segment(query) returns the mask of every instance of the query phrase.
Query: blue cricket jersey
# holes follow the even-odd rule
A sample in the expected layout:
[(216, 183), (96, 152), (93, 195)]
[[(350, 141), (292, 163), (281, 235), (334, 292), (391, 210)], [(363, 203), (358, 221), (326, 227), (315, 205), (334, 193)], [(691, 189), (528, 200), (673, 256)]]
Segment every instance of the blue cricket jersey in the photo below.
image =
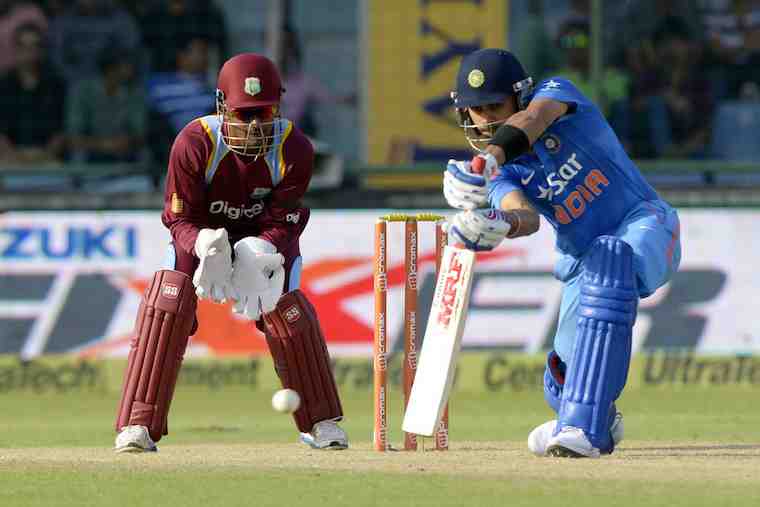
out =
[(630, 210), (642, 202), (660, 199), (625, 152), (617, 137), (597, 107), (589, 100), (568, 80), (555, 77), (539, 83), (530, 99), (552, 99), (569, 105), (569, 112), (554, 122), (534, 144), (530, 153), (525, 154), (502, 166), (501, 173), (490, 185), (489, 197), (492, 206), (499, 208), (502, 197), (515, 189), (521, 189), (534, 208), (550, 222), (557, 232), (557, 248), (563, 253), (577, 257), (583, 254), (597, 236), (613, 233)]

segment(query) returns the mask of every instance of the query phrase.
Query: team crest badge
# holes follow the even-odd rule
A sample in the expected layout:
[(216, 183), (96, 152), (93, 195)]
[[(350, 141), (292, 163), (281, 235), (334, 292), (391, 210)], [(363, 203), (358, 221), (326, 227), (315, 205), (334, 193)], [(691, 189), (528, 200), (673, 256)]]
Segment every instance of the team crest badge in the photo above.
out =
[(253, 77), (249, 77), (245, 79), (244, 86), (244, 90), (248, 95), (254, 96), (261, 92), (261, 83), (259, 78)]
[(287, 322), (291, 324), (295, 322), (301, 317), (301, 313), (297, 306), (293, 305), (285, 311), (284, 316)]
[(184, 210), (184, 203), (182, 199), (178, 197), (177, 193), (172, 193), (171, 200), (171, 212), (175, 214), (182, 214)]
[(544, 137), (544, 146), (550, 153), (555, 154), (559, 152), (561, 145), (560, 139), (555, 135), (549, 134)]
[(169, 299), (177, 299), (179, 295), (179, 288), (176, 284), (166, 283), (162, 285), (162, 292), (163, 296)]
[(485, 76), (483, 72), (479, 69), (473, 69), (468, 76), (468, 84), (473, 88), (478, 88), (483, 85), (485, 80)]

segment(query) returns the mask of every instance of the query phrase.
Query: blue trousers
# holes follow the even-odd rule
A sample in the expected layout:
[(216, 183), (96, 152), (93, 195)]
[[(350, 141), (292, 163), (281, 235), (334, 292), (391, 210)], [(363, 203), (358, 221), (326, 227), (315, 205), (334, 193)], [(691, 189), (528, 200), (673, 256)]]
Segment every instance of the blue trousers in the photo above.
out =
[[(655, 290), (669, 281), (673, 273), (677, 271), (681, 259), (680, 224), (676, 210), (664, 201), (645, 201), (629, 213), (618, 228), (611, 234), (620, 238), (630, 245), (634, 252), (634, 264), (640, 297), (644, 298), (652, 294)], [(557, 278), (565, 284), (563, 290), (557, 330), (554, 340), (554, 349), (563, 361), (568, 362), (571, 358), (576, 335), (576, 326), (578, 318), (579, 293), (583, 259), (565, 255), (558, 260), (554, 273)]]

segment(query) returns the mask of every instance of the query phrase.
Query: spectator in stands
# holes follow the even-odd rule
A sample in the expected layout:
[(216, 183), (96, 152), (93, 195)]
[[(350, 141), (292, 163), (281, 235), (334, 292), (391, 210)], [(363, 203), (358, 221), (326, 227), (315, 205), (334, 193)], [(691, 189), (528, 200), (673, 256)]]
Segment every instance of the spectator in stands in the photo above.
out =
[(40, 5), (48, 19), (51, 20), (64, 14), (68, 7), (70, 2), (69, 0), (37, 0), (36, 3)]
[(58, 70), (69, 83), (93, 77), (98, 73), (97, 63), (99, 54), (105, 47), (118, 47), (128, 50), (136, 50), (140, 42), (140, 36), (137, 25), (131, 16), (124, 10), (113, 6), (110, 0), (75, 0), (74, 5), (59, 17), (52, 20), (50, 27), (50, 41), (52, 58)]
[(550, 70), (560, 67), (561, 55), (557, 47), (553, 42), (546, 26), (544, 5), (542, 1), (532, 1), (527, 4), (526, 11), (521, 15), (518, 23), (514, 23), (510, 30), (514, 30), (514, 53), (520, 55), (520, 59), (525, 68), (532, 69), (533, 75), (538, 76), (546, 75)]
[[(565, 0), (560, 2), (554, 1), (535, 2), (538, 3), (550, 4), (544, 6), (545, 16), (547, 20), (548, 29), (549, 33), (553, 40), (560, 36), (563, 26), (570, 23), (588, 21), (591, 15), (590, 8), (590, 0)], [(564, 4), (562, 9), (558, 9), (558, 3)]]
[(626, 67), (631, 80), (629, 87), (629, 99), (627, 103), (618, 105), (613, 108), (612, 117), (616, 132), (631, 156), (635, 158), (656, 158), (662, 156), (671, 142), (671, 130), (669, 113), (664, 97), (665, 77), (651, 38), (631, 42), (625, 52)]
[(172, 71), (175, 65), (178, 48), (177, 41), (184, 40), (183, 34), (197, 34), (210, 42), (214, 60), (225, 61), (228, 49), (226, 22), (222, 11), (212, 0), (160, 0), (149, 12), (144, 19), (142, 27), (146, 46), (150, 52), (151, 70), (158, 72)]
[(148, 19), (148, 16), (156, 3), (155, 0), (118, 0), (119, 5), (131, 15), (138, 25), (139, 27), (143, 27)]
[(716, 93), (720, 98), (737, 99), (746, 83), (760, 84), (760, 0), (737, 0), (729, 1), (703, 0), (701, 13), (710, 48), (718, 61), (718, 68), (714, 73), (713, 85), (717, 87)]
[(628, 84), (628, 77), (614, 67), (606, 66), (603, 70), (601, 82), (596, 83), (592, 82), (590, 73), (591, 69), (590, 46), (590, 27), (588, 21), (576, 19), (567, 22), (560, 29), (557, 43), (563, 54), (565, 66), (552, 74), (563, 76), (572, 81), (581, 92), (588, 97), (594, 97), (592, 92), (596, 85), (599, 95), (595, 101), (608, 117), (613, 105), (627, 100)]
[(672, 131), (672, 141), (664, 155), (677, 158), (700, 158), (705, 156), (715, 102), (709, 78), (703, 70), (704, 45), (692, 35), (685, 21), (678, 17), (669, 17), (663, 20), (654, 37), (655, 48), (659, 56), (658, 61), (665, 73), (663, 95), (667, 105)]
[(607, 31), (605, 42), (607, 46), (605, 51), (613, 62), (623, 61), (631, 56), (626, 54), (631, 46), (638, 46), (646, 41), (651, 42), (654, 34), (663, 19), (672, 16), (689, 16), (683, 20), (693, 38), (699, 36), (703, 31), (701, 20), (699, 16), (687, 14), (697, 12), (699, 4), (706, 0), (637, 0), (621, 2), (604, 2), (603, 10), (605, 14), (604, 26)]
[(120, 48), (105, 48), (98, 57), (97, 63), (101, 76), (81, 81), (74, 86), (68, 96), (65, 121), (67, 133), (70, 137), (74, 160), (93, 162), (134, 162), (140, 158), (146, 132), (146, 106), (144, 93), (140, 87), (135, 85), (135, 67), (132, 57), (132, 53)]
[(315, 112), (315, 106), (321, 103), (329, 103), (352, 104), (356, 102), (355, 94), (335, 95), (318, 79), (304, 72), (302, 65), (302, 56), (301, 47), (296, 32), (290, 28), (286, 28), (283, 33), (282, 40), (283, 47), (282, 56), (283, 87), (285, 88), (281, 103), (282, 115), (295, 123), (301, 131), (311, 138), (316, 137), (318, 133), (318, 127)]
[(215, 112), (214, 90), (207, 80), (207, 71), (209, 63), (209, 41), (202, 35), (185, 34), (176, 41), (177, 50), (173, 72), (159, 72), (151, 74), (146, 85), (149, 104), (149, 126), (148, 143), (155, 159), (163, 165), (168, 159), (168, 151), (177, 133), (193, 119)]
[(661, 27), (667, 26), (671, 19), (679, 19), (679, 29), (687, 33), (690, 38), (697, 40), (701, 33), (701, 22), (697, 16), (691, 16), (687, 19), (678, 18), (683, 13), (697, 12), (697, 0), (639, 0), (635, 2), (615, 2), (605, 3), (605, 11), (610, 13), (610, 21), (605, 25), (612, 35), (604, 40), (610, 41), (608, 54), (612, 61), (622, 61), (630, 78), (628, 104), (613, 108), (611, 122), (629, 154), (636, 158), (654, 158), (663, 156), (671, 148), (673, 138), (670, 112), (664, 96), (669, 77), (667, 66), (660, 60), (662, 55), (654, 41), (656, 32), (663, 32)]
[(0, 0), (0, 75), (13, 68), (15, 55), (13, 49), (15, 45), (15, 35), (18, 28), (23, 25), (31, 25), (37, 27), (43, 34), (47, 28), (47, 22), (44, 12), (37, 6), (30, 2), (11, 0)]
[(13, 36), (13, 46), (9, 49), (15, 56), (15, 66), (0, 81), (0, 159), (6, 162), (17, 163), (38, 163), (52, 161), (60, 158), (64, 149), (63, 120), (64, 105), (62, 100), (65, 90), (65, 83), (46, 62), (43, 33), (35, 22), (18, 26)]

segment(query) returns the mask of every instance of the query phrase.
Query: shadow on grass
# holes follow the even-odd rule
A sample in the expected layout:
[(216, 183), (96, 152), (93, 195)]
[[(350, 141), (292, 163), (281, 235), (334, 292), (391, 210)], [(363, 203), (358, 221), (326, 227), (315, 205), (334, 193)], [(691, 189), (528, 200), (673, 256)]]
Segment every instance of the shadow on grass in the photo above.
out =
[[(760, 444), (718, 444), (714, 445), (680, 445), (627, 448), (623, 447), (619, 448), (620, 453), (626, 457), (637, 458), (676, 457), (683, 456), (714, 457), (726, 457), (735, 458), (756, 459), (760, 458)], [(757, 451), (755, 452), (729, 452), (731, 451)]]
[(215, 425), (210, 425), (212, 426), (192, 427), (185, 430), (192, 433), (229, 433), (240, 432), (244, 430), (239, 427), (231, 427)]

